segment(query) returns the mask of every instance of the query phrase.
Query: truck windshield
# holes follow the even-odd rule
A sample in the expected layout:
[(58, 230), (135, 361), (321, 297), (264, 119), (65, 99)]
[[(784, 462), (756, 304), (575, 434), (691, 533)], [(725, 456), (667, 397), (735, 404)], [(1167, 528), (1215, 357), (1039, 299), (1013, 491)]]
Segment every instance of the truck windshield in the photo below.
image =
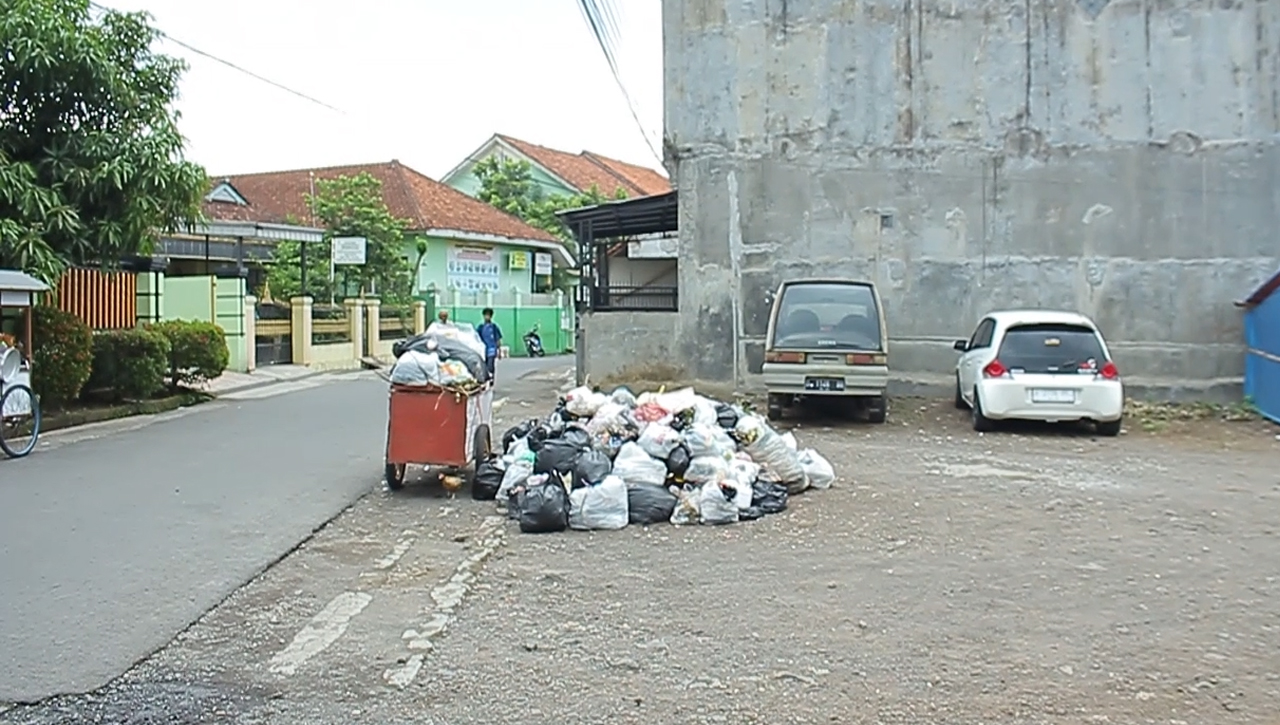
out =
[(772, 347), (786, 349), (880, 350), (881, 346), (881, 335), (878, 310), (872, 289), (868, 284), (845, 283), (798, 283), (785, 286), (777, 310)]
[(1005, 334), (996, 358), (1008, 369), (1039, 374), (1076, 374), (1082, 367), (1097, 369), (1107, 361), (1097, 335), (1089, 327), (1073, 324), (1052, 324), (1043, 323), (1020, 325), (1010, 328)]

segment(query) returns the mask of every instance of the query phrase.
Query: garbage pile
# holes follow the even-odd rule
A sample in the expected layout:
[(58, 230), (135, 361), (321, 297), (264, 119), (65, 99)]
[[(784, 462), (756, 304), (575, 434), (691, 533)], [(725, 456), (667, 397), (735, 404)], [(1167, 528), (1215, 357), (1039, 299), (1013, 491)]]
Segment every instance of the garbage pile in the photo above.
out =
[(435, 321), (422, 333), (394, 344), (392, 350), (396, 360), (390, 374), (390, 382), (395, 385), (418, 386), (432, 385), (443, 388), (466, 392), (479, 388), (488, 380), (488, 371), (485, 365), (485, 346), (475, 329), (469, 325), (459, 325)]
[(634, 395), (624, 387), (607, 394), (580, 387), (568, 393), (548, 419), (532, 419), (509, 429), (502, 438), (503, 453), (479, 464), (472, 490), (474, 499), (496, 500), (527, 534), (579, 530), (617, 530), (631, 524), (720, 525), (756, 519), (786, 510), (789, 497), (811, 488), (828, 489), (836, 479), (832, 465), (813, 449), (799, 449), (793, 434), (779, 434), (763, 418), (740, 407), (700, 396), (692, 389)]

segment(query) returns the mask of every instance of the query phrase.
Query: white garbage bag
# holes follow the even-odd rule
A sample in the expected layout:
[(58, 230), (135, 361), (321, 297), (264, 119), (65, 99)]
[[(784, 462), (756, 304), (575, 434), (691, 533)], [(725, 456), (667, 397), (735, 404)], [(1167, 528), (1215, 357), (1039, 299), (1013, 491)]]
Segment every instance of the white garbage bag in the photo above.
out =
[(443, 387), (453, 387), (466, 385), (475, 382), (475, 378), (464, 363), (458, 360), (445, 360), (439, 362), (437, 380), (431, 381)]
[(830, 462), (813, 449), (805, 449), (797, 455), (811, 487), (818, 489), (829, 489), (835, 481), (835, 471)]
[(788, 448), (793, 451), (798, 451), (798, 443), (793, 433), (789, 431), (789, 432), (780, 435), (781, 439)]
[(755, 462), (768, 469), (794, 493), (799, 493), (793, 488), (798, 486), (801, 491), (805, 486), (805, 474), (796, 451), (790, 448), (779, 434), (757, 415), (748, 415), (740, 418), (734, 429), (739, 440), (743, 442), (745, 450)]
[(597, 437), (603, 434), (623, 434), (628, 430), (629, 426), (628, 408), (621, 404), (610, 401), (601, 406), (588, 422), (586, 426), (587, 431)]
[(718, 417), (716, 405), (713, 401), (701, 396), (695, 398), (693, 424), (700, 425), (718, 427)]
[(581, 386), (572, 390), (565, 395), (565, 410), (575, 416), (586, 418), (592, 417), (601, 407), (609, 401), (609, 397), (601, 393), (595, 392), (585, 386)]
[(647, 484), (660, 486), (664, 484), (667, 476), (667, 468), (665, 462), (653, 458), (634, 442), (628, 442), (621, 447), (614, 460), (612, 474), (625, 482), (627, 486), (634, 486)]
[(725, 457), (734, 454), (737, 445), (724, 429), (714, 423), (713, 416), (713, 425), (695, 423), (686, 428), (682, 434), (682, 438), (693, 459), (704, 456)]
[(426, 330), (426, 334), (435, 335), (461, 343), (473, 351), (483, 359), (486, 353), (486, 347), (475, 328), (468, 323), (455, 324), (451, 322), (445, 324), (437, 320), (431, 323)]
[(654, 458), (663, 460), (681, 443), (681, 437), (679, 433), (669, 426), (656, 423), (651, 423), (645, 427), (636, 443), (648, 454)]
[(696, 404), (698, 396), (691, 386), (674, 391), (666, 392), (654, 395), (651, 399), (665, 410), (674, 414), (693, 408)]
[(679, 499), (670, 519), (670, 523), (674, 525), (694, 525), (699, 523), (701, 519), (699, 508), (700, 489), (692, 484), (681, 488), (674, 486), (670, 487), (671, 492), (676, 495)]
[(621, 405), (629, 409), (637, 406), (637, 398), (626, 386), (616, 388), (611, 394), (610, 397), (611, 402)]
[(698, 505), (702, 524), (711, 525), (717, 525), (735, 523), (739, 520), (739, 507), (735, 500), (738, 494), (734, 486), (727, 481), (703, 483), (698, 498)]
[(760, 473), (761, 467), (749, 459), (735, 457), (729, 461), (729, 480), (736, 492), (735, 502), (740, 510), (745, 510), (751, 507), (754, 492), (753, 487)]
[(425, 386), (429, 384), (439, 384), (440, 376), (440, 361), (437, 353), (408, 350), (397, 359), (391, 371), (390, 378), (391, 383), (398, 385), (415, 386)]
[(729, 465), (727, 460), (722, 457), (704, 456), (691, 459), (689, 466), (684, 475), (684, 479), (691, 483), (700, 484), (710, 482), (719, 482), (729, 477)]
[(616, 530), (624, 528), (629, 523), (628, 494), (626, 484), (616, 476), (611, 475), (605, 477), (599, 484), (587, 486), (573, 490), (570, 494), (570, 508), (569, 527), (578, 530)]
[(533, 473), (534, 465), (534, 453), (526, 452), (510, 463), (504, 472), (503, 478), (495, 499), (500, 502), (505, 502), (512, 490), (526, 483)]

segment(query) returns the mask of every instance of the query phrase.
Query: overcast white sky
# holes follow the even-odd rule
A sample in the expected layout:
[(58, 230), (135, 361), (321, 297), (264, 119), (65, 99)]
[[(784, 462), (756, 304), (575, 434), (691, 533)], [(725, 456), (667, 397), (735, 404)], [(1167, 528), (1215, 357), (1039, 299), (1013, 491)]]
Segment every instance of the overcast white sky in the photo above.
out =
[[(149, 11), (160, 29), (178, 40), (346, 111), (338, 114), (165, 41), (162, 51), (187, 59), (190, 69), (182, 82), (181, 129), (189, 141), (188, 156), (217, 175), (397, 159), (437, 179), (496, 131), (570, 152), (589, 150), (661, 170), (632, 116), (574, 0), (188, 0), (99, 0), (99, 4), (117, 9)], [(620, 70), (653, 145), (661, 152), (662, 108), (661, 7), (659, 0), (614, 0), (621, 15)]]

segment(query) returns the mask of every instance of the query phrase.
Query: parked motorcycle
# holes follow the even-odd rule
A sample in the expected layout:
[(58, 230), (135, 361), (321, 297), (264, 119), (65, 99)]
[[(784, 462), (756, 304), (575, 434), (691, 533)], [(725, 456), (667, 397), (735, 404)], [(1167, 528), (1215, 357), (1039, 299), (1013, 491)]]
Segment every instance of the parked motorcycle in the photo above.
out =
[(525, 346), (526, 352), (529, 357), (540, 357), (545, 356), (545, 351), (540, 336), (538, 332), (539, 326), (535, 324), (535, 327), (524, 335), (523, 340)]

